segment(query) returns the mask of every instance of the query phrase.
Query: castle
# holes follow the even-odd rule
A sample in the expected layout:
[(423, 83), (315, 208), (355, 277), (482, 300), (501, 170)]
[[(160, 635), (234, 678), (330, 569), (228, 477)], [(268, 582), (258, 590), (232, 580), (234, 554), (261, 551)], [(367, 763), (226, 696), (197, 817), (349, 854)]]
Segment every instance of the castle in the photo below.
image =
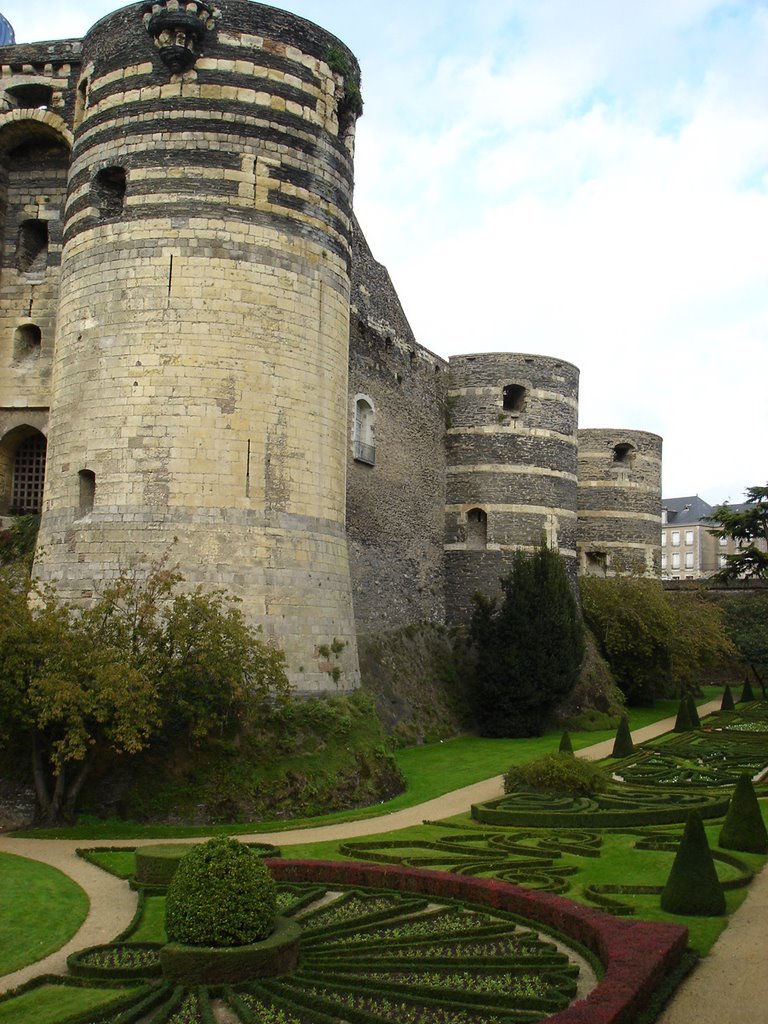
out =
[(128, 6), (101, 19), (83, 38), (0, 47), (0, 203), (3, 239), (0, 297), (0, 515), (43, 511), (35, 573), (71, 600), (86, 601), (136, 559), (171, 555), (190, 584), (222, 586), (242, 599), (242, 610), (285, 648), (291, 681), (302, 693), (351, 688), (358, 684), (356, 637), (421, 621), (463, 622), (474, 590), (494, 593), (515, 549), (532, 549), (544, 536), (564, 555), (570, 571), (609, 574), (630, 566), (659, 573), (661, 438), (651, 433), (618, 429), (577, 430), (578, 369), (559, 358), (511, 353), (463, 355), (446, 361), (416, 343), (386, 270), (374, 260), (352, 212), (354, 126), (361, 109), (358, 61), (341, 41), (300, 17), (246, 0), (158, 0)]

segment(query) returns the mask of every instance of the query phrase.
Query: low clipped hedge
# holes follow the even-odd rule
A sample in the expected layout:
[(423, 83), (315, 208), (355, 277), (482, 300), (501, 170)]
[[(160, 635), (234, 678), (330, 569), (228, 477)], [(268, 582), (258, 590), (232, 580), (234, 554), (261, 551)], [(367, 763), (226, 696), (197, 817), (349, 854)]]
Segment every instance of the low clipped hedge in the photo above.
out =
[(73, 977), (111, 979), (120, 980), (159, 977), (161, 973), (159, 953), (163, 943), (122, 943), (117, 942), (88, 947), (70, 954), (67, 958), (67, 966)]
[(276, 860), (268, 863), (276, 879), (287, 882), (321, 882), (332, 885), (367, 886), (442, 898), (469, 901), (516, 914), (562, 933), (596, 954), (605, 969), (604, 977), (588, 996), (547, 1019), (547, 1024), (622, 1024), (633, 1019), (646, 1004), (665, 976), (681, 962), (687, 947), (687, 929), (676, 925), (617, 919), (592, 908), (577, 904), (550, 893), (539, 893), (500, 881), (462, 876), (442, 872), (353, 862), (287, 861)]
[(160, 950), (160, 962), (163, 976), (169, 981), (189, 985), (205, 985), (236, 984), (260, 978), (279, 976), (288, 973), (296, 967), (302, 930), (298, 922), (278, 916), (274, 932), (262, 941), (247, 945), (228, 947), (211, 947), (191, 946), (178, 943), (168, 943)]
[[(135, 879), (142, 886), (165, 888), (170, 884), (176, 872), (181, 859), (202, 844), (169, 843), (135, 848), (135, 860), (136, 864)], [(275, 857), (280, 855), (279, 849), (271, 844), (253, 843), (243, 845), (259, 856)]]

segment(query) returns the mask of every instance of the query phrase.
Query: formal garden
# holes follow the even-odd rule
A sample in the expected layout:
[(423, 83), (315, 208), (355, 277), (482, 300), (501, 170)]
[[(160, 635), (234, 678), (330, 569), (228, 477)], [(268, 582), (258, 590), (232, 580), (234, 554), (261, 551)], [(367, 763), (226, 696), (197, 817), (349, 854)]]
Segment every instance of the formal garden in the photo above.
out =
[(548, 1019), (561, 1024), (651, 1021), (682, 976), (710, 949), (766, 858), (768, 839), (756, 795), (766, 795), (766, 783), (752, 784), (768, 767), (768, 704), (746, 688), (739, 699), (726, 690), (721, 710), (700, 721), (692, 701), (679, 702), (676, 730), (635, 748), (626, 729), (619, 727), (612, 756), (593, 766), (572, 756), (584, 737), (529, 741), (528, 757), (511, 758), (503, 797), (468, 808), (463, 815), (369, 838), (273, 848), (252, 839), (237, 847), (247, 871), (262, 872), (254, 883), (239, 881), (234, 897), (205, 890), (210, 871), (187, 879), (196, 859), (226, 858), (232, 841), (220, 836), (211, 844), (95, 847), (84, 842), (79, 855), (129, 882), (138, 892), (138, 910), (129, 928), (107, 945), (73, 953), (67, 976), (43, 976), (0, 998), (0, 1021), (47, 1024), (228, 1022), (296, 1024), (403, 1022), (500, 1024)]

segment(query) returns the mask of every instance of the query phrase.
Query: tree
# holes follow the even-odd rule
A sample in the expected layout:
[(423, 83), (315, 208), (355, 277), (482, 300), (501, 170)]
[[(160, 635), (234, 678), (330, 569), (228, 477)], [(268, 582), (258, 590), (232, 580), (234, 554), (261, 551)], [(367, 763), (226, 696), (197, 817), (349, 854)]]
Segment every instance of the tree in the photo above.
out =
[(731, 667), (737, 651), (729, 636), (723, 608), (707, 598), (705, 590), (701, 589), (693, 593), (664, 593), (674, 617), (669, 643), (671, 678), (676, 695), (699, 695), (702, 682), (708, 671)]
[(671, 646), (674, 627), (674, 616), (660, 582), (645, 578), (623, 577), (609, 578), (583, 577), (580, 581), (584, 617), (629, 704), (634, 705), (653, 705), (657, 688), (669, 682), (671, 669)]
[(475, 677), (472, 692), (472, 701), (481, 733), (490, 736), (538, 736), (544, 731), (552, 710), (573, 688), (577, 679), (584, 651), (583, 630), (579, 609), (559, 553), (542, 544), (532, 555), (516, 551), (509, 574), (501, 580), (503, 595), (500, 605), (477, 594), (470, 629), (470, 639), (476, 653)]
[(746, 507), (738, 509), (731, 508), (727, 503), (716, 507), (707, 520), (719, 524), (709, 531), (716, 537), (733, 539), (739, 544), (739, 550), (732, 554), (725, 554), (725, 566), (713, 577), (725, 580), (743, 578), (768, 578), (768, 487), (753, 486), (747, 489)]
[(722, 602), (728, 634), (736, 647), (740, 657), (752, 670), (765, 695), (765, 677), (768, 672), (768, 594), (728, 595)]
[(288, 694), (282, 653), (266, 644), (222, 592), (174, 593), (182, 578), (161, 564), (140, 573), (124, 574), (84, 613), (58, 599), (53, 589), (27, 591), (21, 571), (4, 571), (0, 576), (0, 742), (20, 738), (30, 760), (40, 816), (47, 824), (72, 817), (83, 785), (96, 762), (139, 752), (155, 738), (182, 730), (192, 745), (202, 742), (210, 733), (230, 728), (255, 716), (262, 701)]

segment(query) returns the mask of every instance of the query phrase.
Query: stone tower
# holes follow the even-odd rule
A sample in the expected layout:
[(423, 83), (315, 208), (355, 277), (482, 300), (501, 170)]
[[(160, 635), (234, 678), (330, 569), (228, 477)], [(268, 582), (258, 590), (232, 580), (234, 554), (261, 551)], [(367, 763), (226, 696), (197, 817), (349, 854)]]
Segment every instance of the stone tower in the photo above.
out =
[(569, 363), (550, 357), (510, 353), (456, 356), (451, 358), (448, 400), (448, 442), (446, 516), (446, 612), (449, 622), (465, 621), (473, 592), (499, 594), (499, 578), (510, 568), (511, 554), (517, 550), (533, 550), (544, 538), (561, 553), (575, 582), (576, 572), (578, 368)]
[(222, 586), (241, 598), (245, 615), (275, 637), (286, 651), (292, 681), (299, 691), (350, 689), (359, 683), (345, 533), (346, 386), (348, 361), (350, 232), (354, 126), (360, 107), (358, 62), (344, 45), (321, 28), (288, 13), (244, 0), (164, 2), (134, 4), (102, 19), (83, 39), (65, 217), (44, 508), (36, 573), (70, 599), (87, 600), (142, 552), (155, 559), (168, 553), (190, 585)]
[(578, 535), (580, 571), (588, 575), (622, 575), (632, 572), (658, 577), (660, 570), (661, 476), (662, 438), (653, 433), (620, 429), (580, 429), (578, 433), (578, 508), (579, 512)]

